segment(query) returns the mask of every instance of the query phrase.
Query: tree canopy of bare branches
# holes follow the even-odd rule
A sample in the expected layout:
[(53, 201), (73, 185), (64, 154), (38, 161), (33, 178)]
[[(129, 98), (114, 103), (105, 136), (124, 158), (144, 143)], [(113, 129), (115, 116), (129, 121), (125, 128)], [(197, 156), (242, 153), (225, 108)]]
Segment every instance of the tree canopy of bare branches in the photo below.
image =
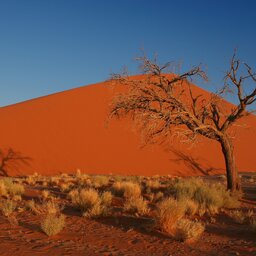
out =
[[(158, 138), (178, 137), (182, 141), (188, 141), (192, 142), (196, 141), (199, 135), (219, 142), (225, 159), (228, 189), (235, 190), (240, 188), (240, 184), (236, 167), (233, 149), (233, 144), (228, 131), (231, 126), (239, 119), (249, 114), (247, 107), (256, 101), (256, 74), (248, 64), (243, 62), (237, 58), (235, 51), (230, 63), (229, 69), (226, 73), (224, 84), (218, 94), (212, 94), (208, 97), (199, 93), (192, 89), (191, 84), (193, 78), (200, 78), (207, 81), (207, 75), (200, 66), (196, 66), (181, 74), (176, 74), (165, 72), (170, 65), (170, 62), (160, 66), (155, 59), (152, 61), (145, 56), (138, 58), (144, 75), (136, 78), (123, 74), (116, 74), (112, 76), (113, 82), (117, 85), (125, 86), (125, 90), (116, 97), (113, 102), (110, 113), (110, 117), (121, 117), (129, 115), (133, 118), (140, 129), (144, 137), (146, 142), (156, 142)], [(231, 88), (237, 96), (239, 103), (235, 106), (230, 104), (226, 107), (227, 104), (223, 104), (223, 97), (224, 93), (231, 92)], [(250, 93), (245, 94), (244, 86), (249, 82), (252, 84)]]

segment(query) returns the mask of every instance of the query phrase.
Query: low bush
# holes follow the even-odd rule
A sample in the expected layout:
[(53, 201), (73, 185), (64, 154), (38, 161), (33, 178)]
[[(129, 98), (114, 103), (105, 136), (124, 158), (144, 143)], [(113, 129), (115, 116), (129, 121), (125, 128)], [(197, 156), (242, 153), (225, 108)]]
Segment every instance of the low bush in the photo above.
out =
[(169, 234), (170, 235), (174, 236), (177, 223), (180, 219), (182, 219), (185, 214), (185, 208), (184, 204), (172, 198), (167, 198), (157, 204), (157, 211), (156, 220), (158, 228), (159, 228), (164, 232)]
[(240, 210), (234, 210), (229, 213), (229, 215), (236, 223), (240, 224), (249, 223), (252, 217), (253, 213), (253, 211), (251, 210), (245, 211), (247, 212)]
[(174, 233), (174, 238), (179, 240), (186, 241), (193, 241), (198, 239), (204, 231), (205, 229), (204, 225), (199, 222), (195, 222), (187, 219), (183, 219), (179, 220), (176, 226), (175, 235)]
[(134, 197), (136, 198), (131, 198), (127, 199), (124, 205), (124, 210), (133, 214), (144, 215), (148, 214), (149, 212), (148, 204), (146, 200), (145, 200), (141, 197)]
[(50, 191), (48, 190), (43, 190), (42, 193), (42, 198), (43, 200), (47, 200), (48, 199), (50, 195)]
[(154, 194), (153, 202), (154, 200), (154, 202), (158, 202), (164, 198), (164, 196), (163, 192), (156, 192), (158, 193)]
[(141, 195), (141, 188), (139, 184), (138, 183), (134, 183), (129, 181), (125, 181), (123, 182), (115, 182), (112, 187), (115, 193), (120, 196), (124, 196), (126, 198), (131, 198), (140, 197)]
[(15, 210), (17, 205), (16, 202), (15, 202), (12, 200), (6, 199), (8, 200), (2, 200), (0, 203), (0, 209), (3, 215), (7, 217), (11, 215)]
[(159, 180), (155, 179), (152, 180), (151, 178), (149, 181), (148, 179), (145, 183), (145, 187), (148, 188), (153, 189), (157, 189), (161, 187), (161, 182), (160, 184)]
[(39, 214), (42, 213), (42, 209), (41, 208), (38, 204), (37, 205), (33, 199), (26, 202), (26, 208), (31, 211), (35, 214)]
[(97, 176), (93, 176), (91, 177), (92, 185), (93, 187), (98, 188), (105, 186), (107, 186), (109, 183), (109, 177), (102, 175), (95, 175)]
[(69, 197), (71, 200), (72, 204), (83, 212), (83, 216), (88, 217), (93, 217), (95, 218), (101, 216), (107, 215), (110, 206), (112, 201), (112, 194), (109, 192), (104, 192), (104, 193), (100, 195), (95, 189), (90, 188), (90, 189), (74, 190), (69, 193)]
[(42, 212), (45, 212), (50, 215), (54, 215), (59, 214), (61, 210), (59, 204), (54, 201), (48, 201), (48, 202), (43, 204), (41, 207)]
[(191, 178), (189, 179), (181, 179), (175, 182), (173, 186), (170, 188), (170, 192), (179, 200), (192, 200), (197, 203), (201, 213), (207, 210), (210, 214), (214, 214), (218, 212), (220, 208), (224, 207), (227, 208), (234, 208), (239, 206), (238, 196), (232, 196), (228, 190), (227, 192), (223, 185), (219, 184), (210, 184), (205, 182), (201, 179), (197, 178)]
[(13, 183), (13, 180), (10, 178), (5, 178), (0, 181), (0, 195), (4, 196), (8, 196), (8, 195), (12, 196), (12, 197), (17, 195), (21, 195), (23, 194), (25, 190), (23, 185), (19, 184)]
[(183, 204), (184, 204), (185, 212), (187, 215), (191, 216), (195, 215), (198, 211), (199, 210), (198, 203), (197, 203), (194, 201), (190, 199), (184, 199), (184, 200), (180, 202)]
[(8, 195), (7, 190), (3, 181), (1, 179), (0, 181), (0, 196), (5, 196), (6, 197)]
[(49, 236), (52, 236), (58, 234), (65, 226), (65, 216), (61, 214), (62, 215), (57, 216), (57, 215), (48, 214), (45, 219), (41, 222), (41, 228), (44, 233)]

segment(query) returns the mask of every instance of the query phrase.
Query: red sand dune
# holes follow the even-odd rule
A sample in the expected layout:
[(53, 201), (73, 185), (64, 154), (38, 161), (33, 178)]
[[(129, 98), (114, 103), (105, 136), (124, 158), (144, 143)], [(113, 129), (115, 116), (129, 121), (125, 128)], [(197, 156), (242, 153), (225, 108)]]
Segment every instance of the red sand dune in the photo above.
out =
[[(82, 87), (35, 99), (6, 107), (0, 108), (0, 118), (1, 122), (0, 131), (0, 149), (11, 148), (31, 158), (30, 165), (21, 165), (16, 169), (9, 165), (9, 174), (27, 174), (35, 172), (49, 175), (63, 172), (70, 173), (79, 168), (82, 172), (89, 173), (123, 174), (160, 175), (193, 175), (204, 174), (203, 170), (212, 173), (224, 172), (224, 162), (220, 147), (218, 143), (203, 138), (199, 144), (191, 148), (175, 142), (173, 146), (179, 153), (173, 153), (157, 145), (141, 148), (140, 136), (134, 130), (130, 120), (112, 120), (107, 127), (106, 122), (109, 105), (113, 96), (113, 91), (107, 82)], [(256, 171), (256, 159), (254, 149), (256, 142), (256, 117), (251, 115), (245, 119), (246, 128), (241, 127), (236, 134), (235, 143), (236, 158), (239, 171)], [(197, 87), (192, 87), (198, 91), (207, 95), (207, 92)]]

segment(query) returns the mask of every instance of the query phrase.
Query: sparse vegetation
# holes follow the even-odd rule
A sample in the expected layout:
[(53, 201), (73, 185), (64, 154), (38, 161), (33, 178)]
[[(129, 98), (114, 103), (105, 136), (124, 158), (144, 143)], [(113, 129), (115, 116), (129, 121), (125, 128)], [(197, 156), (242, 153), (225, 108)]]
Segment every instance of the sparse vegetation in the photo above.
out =
[(197, 240), (201, 235), (204, 232), (205, 228), (203, 224), (198, 222), (193, 221), (186, 219), (183, 219), (179, 220), (176, 226), (174, 237), (179, 240), (186, 241)]
[(62, 215), (57, 216), (57, 215), (48, 214), (45, 219), (41, 222), (41, 226), (42, 230), (46, 235), (51, 236), (58, 234), (65, 226), (65, 216), (61, 214)]
[[(18, 226), (19, 222), (17, 216), (25, 210), (28, 210), (35, 214), (34, 218), (41, 218), (40, 226), (43, 232), (48, 236), (52, 236), (59, 233), (65, 227), (65, 218), (61, 211), (65, 208), (73, 207), (81, 212), (81, 216), (88, 218), (98, 218), (111, 215), (116, 216), (124, 215), (130, 218), (129, 214), (139, 218), (143, 216), (152, 221), (147, 227), (150, 230), (160, 231), (172, 238), (179, 241), (190, 242), (198, 240), (204, 231), (206, 223), (215, 223), (219, 221), (214, 215), (228, 214), (236, 223), (243, 224), (248, 224), (247, 229), (251, 232), (255, 232), (256, 227), (255, 214), (252, 210), (246, 210), (239, 208), (239, 203), (238, 198), (242, 195), (236, 192), (231, 194), (222, 184), (206, 181), (200, 178), (185, 178), (159, 177), (161, 182), (157, 180), (157, 177), (142, 177), (136, 178), (132, 176), (125, 177), (119, 176), (116, 181), (115, 177), (98, 175), (94, 176), (83, 174), (77, 174), (73, 176), (64, 175), (52, 177), (30, 176), (37, 182), (38, 186), (42, 185), (44, 190), (39, 191), (37, 198), (25, 201), (21, 196), (24, 191), (23, 180), (27, 184), (26, 178), (20, 180), (8, 178), (0, 180), (0, 194), (2, 198), (0, 202), (0, 211), (12, 225)], [(47, 185), (45, 188), (42, 183), (47, 181)], [(30, 189), (32, 185), (27, 185)], [(66, 199), (62, 197), (66, 194)], [(221, 208), (225, 208), (222, 213)], [(206, 212), (207, 216), (203, 217)]]
[(42, 199), (44, 200), (48, 199), (50, 195), (50, 191), (46, 190), (43, 190), (42, 193)]
[(166, 233), (172, 236), (176, 235), (175, 234), (176, 226), (179, 220), (183, 218), (185, 213), (185, 209), (184, 204), (183, 204), (176, 200), (172, 198), (167, 198), (160, 202), (157, 206), (157, 214), (156, 219), (158, 228), (159, 228)]
[(178, 200), (192, 200), (196, 203), (201, 214), (206, 211), (212, 214), (218, 213), (219, 209), (223, 207), (230, 208), (234, 208), (239, 206), (239, 202), (237, 197), (232, 196), (230, 192), (226, 190), (224, 186), (220, 184), (212, 184), (203, 182), (203, 180), (198, 178), (190, 178), (188, 179), (184, 179), (176, 181), (170, 188), (170, 193), (174, 195)]
[(110, 192), (105, 192), (101, 195), (94, 189), (90, 188), (88, 189), (83, 189), (79, 191), (78, 190), (74, 190), (69, 193), (69, 197), (71, 200), (72, 204), (83, 212), (83, 216), (88, 217), (96, 217), (103, 216), (107, 214), (112, 200), (112, 196)]
[(0, 203), (0, 209), (3, 215), (7, 217), (11, 215), (15, 210), (17, 205), (17, 203), (12, 200), (8, 199), (6, 200), (2, 200)]
[(54, 201), (48, 201), (48, 202), (42, 205), (41, 208), (42, 211), (45, 212), (50, 215), (55, 215), (59, 213), (60, 213), (61, 209), (60, 211), (60, 206)]
[(246, 211), (238, 210), (234, 210), (230, 212), (229, 215), (236, 223), (240, 224), (249, 223), (253, 215), (253, 211), (251, 210)]
[(141, 188), (139, 184), (137, 183), (132, 182), (128, 181), (125, 181), (121, 182), (116, 182), (113, 184), (113, 188), (114, 192), (118, 195), (123, 196), (126, 198), (131, 198), (140, 197), (141, 195)]
[(101, 175), (95, 175), (97, 176), (92, 176), (92, 186), (96, 188), (101, 188), (99, 187), (107, 186), (109, 182), (109, 178), (107, 176)]
[(124, 205), (124, 210), (131, 213), (141, 215), (145, 215), (149, 213), (148, 202), (141, 197), (132, 197), (127, 199)]
[(18, 195), (22, 195), (24, 192), (24, 187), (23, 185), (14, 183), (12, 179), (10, 178), (5, 178), (0, 181), (0, 195), (4, 196), (8, 196), (8, 195), (12, 197)]

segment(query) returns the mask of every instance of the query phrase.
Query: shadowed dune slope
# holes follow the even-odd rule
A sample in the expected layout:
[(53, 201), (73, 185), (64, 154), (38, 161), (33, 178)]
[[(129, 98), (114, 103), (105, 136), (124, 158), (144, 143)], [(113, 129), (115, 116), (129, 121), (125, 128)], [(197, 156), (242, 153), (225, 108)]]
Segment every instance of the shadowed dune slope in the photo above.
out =
[[(0, 149), (6, 149), (11, 148), (31, 158), (30, 165), (18, 164), (8, 166), (10, 174), (29, 174), (34, 172), (49, 175), (65, 172), (70, 173), (79, 168), (82, 172), (91, 173), (100, 173), (152, 175), (157, 174), (164, 175), (168, 174), (175, 175), (198, 175), (202, 174), (224, 172), (224, 162), (220, 147), (216, 142), (202, 138), (200, 143), (192, 148), (175, 142), (173, 146), (176, 150), (170, 151), (162, 146), (154, 145), (141, 148), (140, 137), (132, 126), (131, 120), (112, 120), (106, 125), (107, 114), (114, 92), (107, 82), (82, 87), (0, 108)], [(256, 145), (256, 116), (250, 116), (245, 119), (246, 127), (241, 127), (235, 134), (235, 151), (239, 171), (256, 171), (256, 159), (253, 146)], [(208, 93), (195, 86), (194, 89), (203, 93)]]

